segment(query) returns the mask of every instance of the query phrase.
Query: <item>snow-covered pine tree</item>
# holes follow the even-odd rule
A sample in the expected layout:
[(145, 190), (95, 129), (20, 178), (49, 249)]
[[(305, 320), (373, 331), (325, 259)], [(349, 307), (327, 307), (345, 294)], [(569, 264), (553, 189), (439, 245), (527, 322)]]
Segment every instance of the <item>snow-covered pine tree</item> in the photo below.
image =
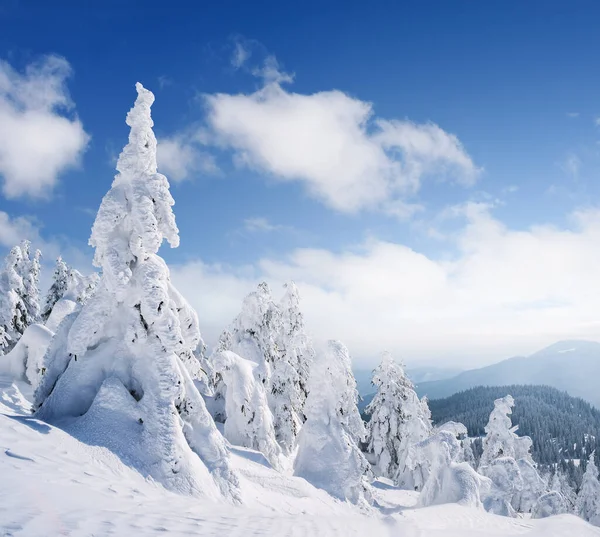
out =
[[(488, 505), (494, 505), (495, 513), (513, 516), (513, 510), (519, 512), (530, 512), (535, 505), (538, 499), (545, 491), (545, 483), (538, 473), (530, 451), (532, 444), (531, 439), (526, 436), (520, 437), (516, 435), (517, 426), (513, 427), (510, 416), (514, 405), (514, 399), (508, 395), (496, 400), (488, 422), (485, 428), (487, 434), (483, 441), (483, 450), (478, 471), (492, 480), (496, 491), (492, 491), (491, 496), (496, 496), (496, 501), (489, 500)], [(501, 506), (504, 501), (509, 501), (512, 507)]]
[(20, 273), (23, 262), (23, 254), (20, 246), (15, 246), (10, 251), (6, 257), (4, 270), (0, 274), (0, 326), (4, 327), (5, 337), (5, 353), (9, 352), (16, 344), (29, 324), (29, 319), (26, 305), (23, 299), (25, 292), (23, 278)]
[(586, 468), (576, 502), (575, 509), (575, 514), (587, 521), (595, 525), (600, 525), (600, 483), (598, 479), (598, 470), (594, 461), (594, 452), (592, 452), (587, 462)]
[(577, 495), (570, 484), (566, 473), (563, 472), (558, 465), (550, 481), (550, 490), (555, 491), (560, 493), (564, 499), (565, 503), (566, 511), (570, 513), (574, 512), (577, 498)]
[(403, 366), (395, 362), (389, 353), (384, 352), (379, 366), (374, 370), (372, 382), (377, 388), (377, 393), (366, 409), (371, 416), (369, 423), (368, 451), (377, 474), (393, 479), (401, 486), (412, 488), (416, 486), (409, 459), (411, 448), (428, 437), (431, 433), (430, 414), (426, 399), (419, 400), (412, 383), (405, 374)]
[(45, 304), (41, 316), (42, 321), (46, 322), (50, 315), (54, 306), (64, 295), (68, 288), (69, 268), (60, 255), (57, 259), (53, 275), (53, 281), (45, 299)]
[(222, 387), (226, 393), (225, 402), (226, 421), (224, 427), (224, 435), (232, 444), (250, 448), (262, 452), (275, 469), (280, 469), (282, 462), (281, 458), (282, 452), (275, 435), (273, 416), (269, 407), (266, 394), (263, 386), (254, 376), (253, 369), (257, 367), (255, 363), (245, 359), (230, 351), (222, 350), (215, 353), (213, 357), (213, 364), (222, 382)]
[(295, 409), (298, 415), (302, 417), (302, 410), (308, 394), (308, 382), (311, 364), (314, 359), (314, 349), (305, 328), (304, 317), (300, 308), (300, 296), (298, 288), (294, 282), (290, 281), (284, 285), (285, 291), (279, 305), (281, 313), (281, 325), (280, 346), (287, 362), (295, 369), (297, 377), (297, 385), (295, 386), (299, 407)]
[(494, 404), (494, 408), (491, 413), (488, 423), (485, 428), (486, 435), (483, 441), (483, 452), (480, 461), (480, 466), (483, 467), (489, 465), (494, 460), (501, 457), (508, 457), (515, 458), (515, 436), (512, 431), (512, 424), (510, 416), (514, 405), (514, 399), (509, 394), (503, 398), (495, 400)]
[(309, 382), (309, 393), (305, 407), (307, 419), (299, 434), (297, 455), (294, 466), (295, 474), (306, 479), (315, 486), (326, 490), (335, 497), (359, 504), (365, 504), (371, 502), (371, 490), (366, 476), (370, 473), (369, 464), (356, 442), (356, 437), (360, 435), (360, 427), (354, 421), (354, 417), (359, 411), (352, 408), (352, 401), (356, 401), (356, 384), (347, 362), (348, 351), (339, 341), (329, 341), (327, 353), (316, 356), (311, 368), (311, 374)]
[(23, 293), (22, 298), (26, 307), (27, 315), (27, 326), (40, 321), (40, 313), (41, 309), (40, 302), (39, 279), (40, 275), (40, 264), (41, 254), (40, 250), (36, 250), (31, 258), (31, 245), (30, 241), (26, 240), (21, 243), (21, 250), (22, 254), (21, 261), (17, 269), (23, 281)]
[(44, 358), (47, 370), (34, 396), (38, 418), (68, 424), (72, 433), (114, 450), (136, 467), (174, 491), (218, 497), (220, 493), (232, 498), (237, 496), (237, 479), (230, 469), (227, 449), (183, 361), (201, 342), (196, 316), (171, 284), (168, 267), (156, 253), (165, 238), (173, 248), (179, 245), (179, 237), (172, 208), (173, 202), (166, 177), (157, 172), (156, 144), (150, 110), (155, 96), (137, 83), (138, 98), (127, 116), (127, 124), (131, 127), (129, 142), (119, 157), (116, 176), (110, 190), (103, 199), (92, 229), (90, 243), (95, 249), (94, 264), (103, 271), (95, 293), (82, 306), (64, 319)]
[[(304, 418), (303, 409), (306, 397), (306, 382), (309, 366), (313, 353), (311, 344), (305, 332), (302, 315), (299, 309), (299, 293), (294, 283), (288, 284), (280, 306), (274, 302), (268, 285), (263, 281), (254, 292), (249, 294), (244, 300), (241, 312), (233, 322), (230, 331), (226, 331), (226, 339), (219, 344), (223, 349), (232, 351), (244, 358), (256, 363), (255, 373), (259, 382), (264, 386), (273, 417), (277, 441), (286, 456), (291, 454), (295, 447), (297, 436)], [(223, 395), (217, 384), (215, 390), (215, 402)], [(219, 414), (218, 407), (214, 409)]]
[(6, 331), (5, 327), (2, 325), (0, 325), (0, 356), (4, 355), (7, 351), (11, 341), (10, 337)]

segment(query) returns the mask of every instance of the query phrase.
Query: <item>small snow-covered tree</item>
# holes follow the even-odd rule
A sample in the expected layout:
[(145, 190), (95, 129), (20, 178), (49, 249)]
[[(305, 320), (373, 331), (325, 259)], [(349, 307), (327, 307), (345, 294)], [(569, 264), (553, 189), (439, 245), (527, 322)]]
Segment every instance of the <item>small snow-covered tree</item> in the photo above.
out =
[(355, 411), (350, 406), (356, 396), (354, 383), (348, 377), (347, 350), (339, 341), (329, 341), (327, 353), (316, 356), (311, 371), (306, 409), (307, 420), (300, 432), (298, 444), (298, 451), (294, 466), (295, 474), (304, 478), (315, 486), (324, 489), (337, 498), (359, 504), (365, 504), (371, 502), (371, 491), (366, 477), (369, 472), (369, 464), (357, 444), (356, 435), (360, 436), (353, 419), (349, 418), (348, 409), (353, 416)]
[(550, 481), (550, 490), (560, 493), (565, 502), (566, 512), (574, 513), (577, 497), (577, 495), (570, 484), (568, 478), (567, 474), (562, 472), (559, 467), (557, 467)]
[(4, 329), (6, 336), (5, 342), (9, 342), (5, 347), (7, 352), (15, 345), (27, 327), (30, 323), (27, 308), (23, 298), (25, 291), (23, 278), (21, 274), (23, 263), (23, 254), (20, 246), (15, 246), (10, 251), (6, 257), (4, 269), (0, 275), (0, 324)]
[(230, 469), (225, 441), (216, 428), (194, 383), (186, 362), (201, 341), (196, 315), (171, 284), (167, 264), (156, 254), (165, 238), (173, 248), (179, 245), (179, 237), (172, 208), (173, 202), (166, 177), (157, 172), (156, 144), (150, 110), (155, 96), (137, 83), (138, 98), (126, 118), (130, 128), (129, 141), (119, 157), (116, 176), (110, 190), (103, 199), (92, 229), (90, 245), (95, 248), (94, 264), (103, 271), (93, 296), (62, 321), (44, 359), (47, 369), (35, 394), (37, 416), (48, 421), (68, 420), (74, 432), (84, 434), (86, 439), (114, 450), (136, 467), (171, 489), (192, 494), (204, 494), (215, 497), (221, 493), (231, 498), (237, 495), (237, 479)]
[(393, 479), (401, 486), (411, 488), (420, 487), (423, 483), (415, 483), (411, 461), (411, 449), (431, 434), (430, 414), (426, 399), (419, 400), (412, 383), (405, 374), (402, 365), (395, 362), (389, 353), (384, 352), (379, 366), (374, 370), (372, 382), (377, 388), (377, 393), (365, 411), (370, 414), (368, 444), (367, 451), (370, 455), (377, 474)]
[(256, 364), (239, 356), (232, 352), (224, 350), (216, 353), (213, 359), (215, 370), (221, 377), (226, 394), (226, 419), (224, 427), (225, 437), (233, 444), (254, 449), (263, 453), (275, 468), (280, 469), (282, 452), (276, 439), (273, 423), (273, 417), (268, 405), (267, 396), (261, 383), (257, 382), (254, 376), (253, 370)]
[[(545, 485), (536, 468), (530, 452), (532, 441), (528, 436), (518, 437), (515, 432), (519, 426), (513, 426), (510, 417), (514, 403), (512, 396), (508, 395), (496, 400), (485, 430), (487, 434), (483, 441), (483, 450), (478, 471), (491, 479), (496, 490), (492, 491), (487, 503), (496, 514), (503, 514), (507, 516), (513, 516), (515, 511), (526, 513), (531, 511), (538, 499), (545, 491)], [(503, 505), (505, 501), (510, 501), (511, 509)], [(509, 491), (512, 495), (508, 498)]]
[(10, 337), (6, 331), (5, 327), (2, 325), (0, 325), (0, 355), (6, 354), (5, 353), (10, 345), (10, 341), (11, 341)]
[(576, 502), (575, 509), (575, 514), (587, 521), (595, 525), (600, 525), (600, 483), (598, 479), (598, 470), (594, 461), (594, 453), (593, 451), (588, 460), (586, 468)]
[(494, 460), (501, 457), (510, 457), (515, 459), (515, 435), (512, 431), (512, 424), (510, 416), (514, 405), (514, 399), (509, 394), (503, 398), (495, 400), (494, 404), (494, 408), (490, 415), (489, 421), (485, 428), (486, 435), (483, 441), (483, 451), (480, 461), (480, 466), (485, 466), (490, 464)]
[(427, 506), (445, 503), (456, 503), (473, 507), (482, 507), (480, 491), (486, 492), (490, 485), (489, 480), (475, 472), (473, 468), (464, 462), (458, 462), (462, 452), (462, 447), (454, 432), (441, 429), (413, 447), (415, 468), (423, 472), (421, 479), (423, 483), (422, 489), (418, 502), (420, 506)]
[(21, 251), (22, 253), (21, 262), (18, 268), (20, 274), (23, 281), (23, 294), (22, 298), (26, 307), (27, 315), (27, 327), (31, 324), (39, 321), (41, 308), (40, 303), (39, 278), (40, 276), (40, 264), (41, 254), (40, 250), (36, 250), (32, 258), (30, 253), (31, 251), (31, 243), (26, 240), (21, 243)]
[(532, 510), (532, 518), (535, 519), (544, 518), (561, 514), (568, 512), (567, 509), (564, 497), (557, 491), (550, 491), (540, 496)]
[(53, 275), (53, 281), (50, 288), (47, 293), (44, 306), (41, 317), (44, 322), (48, 319), (56, 302), (62, 298), (66, 292), (68, 287), (69, 272), (69, 268), (60, 255), (57, 259)]
[[(303, 410), (306, 397), (306, 381), (309, 365), (312, 358), (312, 347), (305, 331), (302, 315), (299, 309), (299, 292), (293, 283), (288, 284), (280, 306), (275, 303), (267, 284), (263, 281), (254, 292), (249, 294), (244, 300), (241, 313), (235, 319), (220, 346), (256, 363), (255, 373), (259, 382), (264, 386), (273, 416), (276, 436), (283, 453), (287, 456), (294, 450), (298, 433), (304, 419)], [(216, 385), (215, 402), (222, 396)]]

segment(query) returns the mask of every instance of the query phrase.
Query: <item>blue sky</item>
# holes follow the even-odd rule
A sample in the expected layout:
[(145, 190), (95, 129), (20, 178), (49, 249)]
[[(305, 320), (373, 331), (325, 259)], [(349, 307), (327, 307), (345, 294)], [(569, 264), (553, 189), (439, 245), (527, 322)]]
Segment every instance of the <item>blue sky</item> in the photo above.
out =
[[(317, 338), (341, 337), (360, 362), (370, 362), (385, 346), (411, 363), (458, 362), (468, 366), (531, 350), (562, 337), (593, 337), (598, 330), (591, 253), (596, 235), (600, 161), (600, 87), (598, 19), (600, 8), (596, 2), (384, 2), (371, 6), (357, 2), (252, 3), (108, 2), (89, 4), (8, 1), (0, 6), (0, 58), (14, 80), (28, 81), (27, 66), (38, 64), (37, 76), (57, 81), (61, 98), (70, 94), (70, 107), (47, 106), (45, 112), (80, 126), (67, 144), (58, 130), (46, 133), (63, 157), (41, 191), (18, 189), (15, 169), (31, 163), (31, 137), (10, 136), (10, 166), (0, 160), (4, 189), (0, 204), (5, 229), (0, 238), (4, 250), (16, 236), (31, 235), (51, 256), (60, 250), (81, 268), (90, 270), (91, 251), (86, 245), (94, 213), (113, 179), (115, 159), (128, 136), (124, 116), (135, 98), (134, 83), (139, 80), (157, 96), (153, 114), (158, 141), (172, 150), (158, 164), (171, 181), (182, 245), (178, 250), (162, 249), (175, 277), (198, 310), (209, 343), (232, 315), (244, 294), (261, 278), (268, 278), (277, 294), (282, 281), (294, 277), (305, 295), (308, 320)], [(22, 112), (31, 102), (17, 102), (0, 84), (1, 105)], [(68, 62), (49, 72), (47, 55), (59, 56)], [(400, 218), (391, 207), (414, 207)], [(354, 116), (364, 109), (364, 124)]]

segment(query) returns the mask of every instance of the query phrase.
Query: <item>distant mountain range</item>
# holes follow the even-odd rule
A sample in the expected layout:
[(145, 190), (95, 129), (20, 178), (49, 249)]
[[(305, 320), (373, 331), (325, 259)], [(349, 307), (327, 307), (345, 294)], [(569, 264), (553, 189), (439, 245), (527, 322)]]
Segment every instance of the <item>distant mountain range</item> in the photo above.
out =
[(582, 398), (600, 409), (600, 342), (574, 340), (558, 342), (528, 357), (514, 357), (486, 367), (465, 371), (449, 378), (420, 382), (416, 382), (419, 395), (427, 395), (429, 399), (443, 398), (476, 386), (529, 385), (546, 385), (565, 391), (572, 396)]

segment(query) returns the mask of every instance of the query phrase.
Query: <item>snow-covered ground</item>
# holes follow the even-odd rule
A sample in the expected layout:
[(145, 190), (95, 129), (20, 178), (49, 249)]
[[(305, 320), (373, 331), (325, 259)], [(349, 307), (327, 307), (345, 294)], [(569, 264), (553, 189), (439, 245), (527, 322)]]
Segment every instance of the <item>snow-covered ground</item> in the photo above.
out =
[(414, 493), (398, 490), (383, 481), (375, 483), (376, 507), (367, 512), (335, 500), (301, 479), (282, 475), (269, 467), (262, 455), (250, 450), (233, 448), (232, 461), (240, 476), (242, 505), (237, 506), (173, 494), (125, 465), (107, 449), (84, 444), (61, 430), (31, 418), (29, 414), (30, 404), (27, 387), (0, 376), (0, 536), (49, 537), (64, 535), (85, 537), (166, 535), (179, 536), (329, 536), (470, 537), (522, 535), (534, 537), (575, 537), (600, 536), (600, 531), (575, 517), (567, 515), (540, 520), (511, 519), (452, 504), (419, 509), (414, 507), (417, 498)]

